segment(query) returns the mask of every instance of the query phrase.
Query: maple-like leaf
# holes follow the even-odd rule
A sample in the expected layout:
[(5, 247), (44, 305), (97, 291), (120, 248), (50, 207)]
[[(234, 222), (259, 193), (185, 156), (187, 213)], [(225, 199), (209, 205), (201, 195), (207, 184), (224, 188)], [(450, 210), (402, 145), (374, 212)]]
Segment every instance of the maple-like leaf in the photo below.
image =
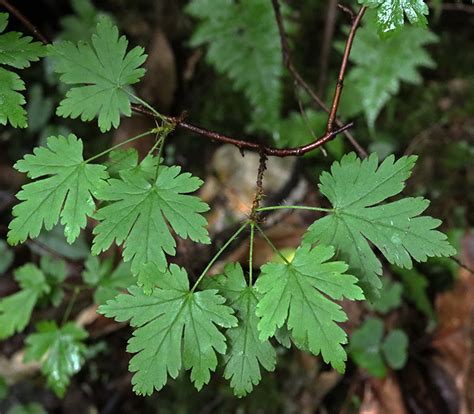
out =
[(103, 132), (108, 131), (113, 125), (116, 129), (120, 122), (120, 115), (131, 116), (131, 98), (126, 89), (131, 85), (137, 83), (145, 73), (145, 69), (140, 68), (146, 58), (143, 47), (136, 47), (127, 52), (128, 42), (124, 35), (120, 37), (117, 27), (112, 24), (110, 20), (104, 17), (98, 22), (96, 34), (93, 35), (90, 43), (80, 42), (76, 44), (68, 41), (62, 41), (48, 46), (49, 54), (55, 63), (54, 70), (61, 74), (60, 78), (62, 82), (74, 86), (69, 90), (57, 109), (57, 114), (64, 117), (76, 118), (80, 116), (82, 121), (89, 121), (98, 116), (99, 129)]
[[(9, 66), (17, 69), (21, 69), (29, 67), (31, 62), (38, 61), (40, 57), (45, 56), (45, 48), (40, 42), (32, 42), (32, 38), (28, 36), (24, 36), (18, 32), (10, 32), (2, 33), (6, 28), (8, 21), (8, 13), (0, 13), (0, 46), (0, 64)], [(26, 102), (24, 96), (19, 92), (25, 89), (24, 83), (16, 73), (10, 71), (0, 67), (0, 125), (6, 125), (8, 121), (13, 127), (18, 127), (25, 128), (27, 125), (27, 119), (25, 110), (23, 106)]]
[(254, 287), (247, 286), (241, 264), (230, 263), (225, 266), (224, 274), (207, 278), (205, 287), (216, 288), (227, 300), (227, 304), (234, 309), (239, 320), (239, 325), (225, 331), (229, 341), (229, 349), (224, 358), (226, 366), (224, 373), (224, 377), (229, 380), (235, 394), (240, 397), (244, 396), (251, 392), (254, 386), (260, 382), (261, 378), (260, 365), (268, 371), (273, 371), (276, 363), (276, 354), (275, 350), (268, 340), (260, 340), (258, 336), (258, 325), (259, 319), (256, 314), (256, 306), (260, 296)]
[(350, 153), (331, 166), (331, 173), (323, 172), (320, 177), (319, 189), (331, 202), (333, 209), (331, 213), (313, 223), (308, 229), (304, 238), (307, 243), (323, 243), (335, 246), (340, 253), (340, 257), (350, 265), (352, 273), (358, 277), (366, 295), (371, 299), (376, 297), (382, 284), (379, 277), (382, 273), (382, 265), (370, 247), (368, 240), (377, 247), (390, 263), (407, 268), (412, 268), (412, 258), (421, 263), (434, 256), (449, 256), (455, 254), (455, 250), (449, 243), (445, 235), (436, 230), (442, 222), (429, 216), (419, 216), (429, 206), (429, 201), (420, 197), (403, 199), (383, 204), (377, 205), (389, 197), (399, 194), (405, 186), (405, 181), (410, 175), (417, 156), (403, 157), (396, 161), (394, 156), (389, 156), (379, 166), (377, 154), (372, 154), (361, 162), (354, 153)]
[(33, 264), (29, 263), (15, 270), (14, 275), (15, 280), (19, 283), (21, 290), (16, 293), (0, 299), (0, 339), (3, 339), (23, 330), (30, 321), (31, 314), (39, 298), (51, 290), (42, 271)]
[(26, 343), (25, 362), (34, 361), (40, 361), (43, 374), (47, 377), (48, 384), (58, 397), (62, 398), (69, 384), (71, 376), (78, 372), (81, 368), (85, 360), (86, 347), (83, 342), (88, 336), (86, 331), (72, 322), (70, 322), (59, 328), (54, 321), (43, 321), (37, 324), (37, 332), (29, 335), (26, 339)]
[(429, 8), (424, 0), (358, 0), (360, 4), (362, 4), (370, 8), (374, 8), (376, 12), (377, 23), (379, 30), (382, 34), (393, 31), (403, 26), (405, 21), (405, 16), (411, 24), (416, 24), (422, 26), (427, 26), (427, 19), (426, 17), (429, 13)]
[(310, 245), (302, 245), (296, 251), (292, 262), (283, 264), (269, 263), (263, 266), (255, 287), (262, 296), (258, 303), (256, 313), (261, 319), (258, 325), (261, 340), (265, 340), (274, 335), (277, 329), (283, 327), (285, 323), (291, 332), (291, 336), (296, 345), (316, 355), (321, 354), (325, 362), (330, 364), (340, 372), (344, 372), (347, 356), (341, 344), (347, 343), (347, 335), (337, 323), (347, 321), (347, 316), (340, 306), (330, 299), (341, 299), (345, 297), (352, 300), (359, 300), (364, 298), (362, 291), (356, 284), (357, 278), (345, 273), (348, 267), (345, 263), (328, 261), (334, 256), (334, 247), (321, 244), (311, 249)]
[(129, 288), (129, 294), (123, 294), (99, 307), (99, 312), (118, 321), (129, 321), (135, 329), (127, 348), (128, 352), (137, 353), (130, 361), (129, 370), (135, 373), (132, 380), (136, 394), (150, 395), (154, 389), (159, 390), (166, 384), (168, 375), (176, 379), (183, 365), (186, 370), (191, 369), (191, 379), (198, 390), (210, 380), (210, 371), (215, 371), (217, 364), (217, 353), (224, 354), (227, 348), (225, 337), (216, 327), (228, 328), (237, 325), (237, 320), (233, 315), (233, 310), (224, 304), (225, 299), (214, 290), (207, 290), (196, 292), (190, 290), (187, 272), (174, 264), (164, 273), (155, 267), (157, 287), (147, 296), (140, 287)]
[(95, 237), (93, 243), (92, 251), (95, 255), (109, 248), (114, 239), (118, 245), (124, 243), (123, 257), (125, 261), (132, 261), (132, 270), (136, 275), (143, 264), (152, 263), (164, 271), (167, 264), (165, 253), (174, 256), (176, 243), (168, 226), (170, 226), (178, 236), (202, 243), (210, 243), (206, 227), (207, 221), (200, 213), (207, 211), (209, 207), (197, 197), (186, 194), (196, 191), (201, 185), (202, 181), (188, 173), (181, 173), (181, 168), (177, 166), (168, 167), (160, 166), (158, 178), (151, 178), (147, 169), (137, 168), (123, 171), (120, 179), (112, 179), (98, 192), (98, 198), (112, 203), (101, 208), (95, 217), (101, 221), (94, 229)]
[(95, 205), (92, 196), (108, 176), (105, 166), (86, 163), (83, 158), (83, 142), (71, 133), (68, 137), (61, 136), (48, 138), (46, 147), (36, 147), (33, 154), (27, 155), (13, 166), (19, 171), (26, 173), (31, 179), (43, 178), (23, 186), (21, 191), (17, 193), (17, 197), (21, 202), (12, 209), (14, 218), (9, 225), (8, 242), (13, 245), (23, 242), (29, 237), (37, 237), (44, 225), (46, 230), (51, 230), (58, 222), (60, 218), (64, 228), (64, 233), (69, 243), (73, 242), (87, 223), (87, 216), (91, 216), (95, 209)]

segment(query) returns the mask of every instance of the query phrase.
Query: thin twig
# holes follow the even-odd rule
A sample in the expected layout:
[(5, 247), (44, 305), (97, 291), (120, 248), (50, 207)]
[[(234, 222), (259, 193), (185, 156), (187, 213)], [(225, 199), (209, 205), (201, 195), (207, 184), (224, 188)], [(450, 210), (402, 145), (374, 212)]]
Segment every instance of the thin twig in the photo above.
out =
[(468, 5), (460, 3), (445, 3), (441, 5), (442, 9), (442, 10), (451, 11), (456, 11), (463, 12), (471, 14), (474, 14), (474, 5)]
[(0, 5), (2, 5), (24, 25), (35, 37), (43, 43), (46, 44), (50, 43), (47, 37), (42, 34), (20, 11), (6, 0), (0, 0)]
[[(279, 1), (277, 0), (272, 0), (272, 2), (279, 33), (282, 52), (282, 57), (284, 65), (287, 69), (292, 77), (295, 83), (301, 87), (311, 98), (318, 106), (328, 113), (331, 112), (324, 102), (313, 90), (302, 77), (292, 63), (290, 50), (283, 22)], [(356, 150), (360, 156), (364, 158), (367, 157), (367, 153), (360, 145), (349, 131), (344, 131), (345, 135), (351, 144)], [(343, 122), (336, 118), (335, 122), (338, 127), (343, 127)]]
[[(292, 148), (283, 148), (283, 149), (261, 145), (256, 143), (246, 141), (227, 136), (207, 129), (184, 122), (184, 116), (176, 117), (168, 117), (157, 113), (156, 111), (136, 105), (132, 105), (132, 109), (136, 112), (171, 123), (174, 127), (178, 127), (192, 132), (215, 141), (231, 144), (238, 147), (241, 150), (253, 150), (268, 156), (286, 157), (289, 156), (301, 156), (321, 146), (336, 137), (339, 133), (347, 131), (354, 123), (350, 123), (345, 125), (341, 123), (338, 129), (325, 134), (311, 143), (304, 146)], [(35, 27), (20, 11), (15, 8), (6, 0), (0, 0), (0, 4), (3, 4), (7, 8), (39, 39), (45, 43), (49, 43), (48, 39), (38, 31)]]
[[(320, 147), (340, 134), (353, 126), (353, 121), (335, 130), (325, 134), (309, 144), (300, 147), (284, 148), (279, 148), (262, 145), (261, 144), (227, 136), (183, 121), (179, 118), (175, 117), (165, 117), (166, 121), (174, 125), (174, 127), (183, 129), (217, 142), (227, 143), (235, 146), (242, 150), (251, 150), (259, 153), (263, 153), (267, 156), (285, 157), (292, 156), (301, 156), (315, 149)], [(152, 117), (156, 117), (151, 111), (138, 105), (132, 105), (132, 111)]]
[(332, 104), (331, 105), (331, 110), (329, 114), (326, 131), (329, 132), (333, 130), (336, 118), (341, 96), (344, 83), (345, 74), (346, 74), (349, 57), (352, 47), (356, 32), (360, 24), (360, 22), (366, 11), (366, 7), (364, 5), (360, 10), (353, 22), (351, 28), (349, 35), (347, 39), (343, 55), (343, 59), (341, 65)]
[(352, 21), (356, 18), (356, 16), (352, 9), (348, 7), (341, 4), (339, 4), (337, 5), (339, 9), (349, 15)]
[(474, 275), (474, 269), (465, 264), (460, 260), (458, 258), (454, 257), (451, 256), (450, 259), (454, 262), (460, 267)]

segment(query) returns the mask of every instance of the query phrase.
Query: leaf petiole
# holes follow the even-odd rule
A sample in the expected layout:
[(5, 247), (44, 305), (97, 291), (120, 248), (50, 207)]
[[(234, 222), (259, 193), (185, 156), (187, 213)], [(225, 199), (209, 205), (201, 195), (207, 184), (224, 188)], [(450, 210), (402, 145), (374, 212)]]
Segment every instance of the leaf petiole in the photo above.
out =
[(266, 211), (270, 211), (282, 209), (294, 209), (305, 210), (316, 211), (327, 212), (331, 212), (334, 210), (324, 208), (307, 206), (293, 205), (280, 205), (278, 206), (271, 206), (258, 208), (257, 211), (261, 212)]
[(84, 161), (84, 163), (88, 163), (101, 157), (116, 149), (120, 148), (122, 146), (139, 139), (145, 136), (156, 133), (156, 129), (152, 129), (145, 132), (130, 138), (118, 144), (107, 149), (96, 155), (91, 157)]
[(249, 222), (245, 222), (227, 241), (219, 250), (210, 261), (201, 274), (198, 278), (191, 290), (191, 292), (194, 292), (196, 288), (209, 270), (217, 260), (220, 256), (227, 248), (239, 235), (249, 224)]
[(250, 224), (250, 230), (249, 251), (249, 286), (251, 287), (253, 284), (253, 254), (254, 240), (255, 222), (252, 221)]
[(290, 260), (289, 262), (287, 259), (273, 243), (267, 236), (263, 231), (260, 226), (256, 223), (254, 223), (255, 226), (263, 237), (267, 243), (272, 249), (286, 264), (290, 264)]

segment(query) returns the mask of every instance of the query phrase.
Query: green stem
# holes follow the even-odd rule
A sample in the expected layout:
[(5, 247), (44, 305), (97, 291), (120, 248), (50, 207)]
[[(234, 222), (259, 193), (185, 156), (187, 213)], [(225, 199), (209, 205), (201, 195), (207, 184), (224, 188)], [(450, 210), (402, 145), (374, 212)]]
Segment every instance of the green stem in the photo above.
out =
[(149, 104), (145, 101), (137, 96), (133, 94), (128, 91), (125, 92), (148, 109), (156, 116), (161, 120), (164, 122), (168, 122), (165, 117)]
[(285, 264), (290, 264), (290, 263), (285, 256), (281, 253), (279, 249), (277, 249), (275, 245), (272, 242), (266, 235), (257, 223), (255, 223), (255, 226), (263, 237), (267, 243), (277, 255), (287, 263)]
[(214, 256), (205, 268), (195, 283), (190, 292), (194, 292), (194, 291), (209, 270), (214, 264), (220, 256), (227, 248), (238, 236), (247, 226), (250, 223), (246, 222), (228, 239), (228, 240), (219, 250)]
[(146, 157), (150, 156), (156, 149), (163, 139), (163, 137), (159, 137), (158, 139), (158, 132), (157, 135), (156, 139), (157, 138), (155, 142), (148, 152)]
[(157, 179), (159, 174), (159, 171), (161, 163), (161, 158), (163, 153), (164, 145), (165, 147), (165, 142), (167, 135), (167, 133), (165, 133), (161, 138), (161, 143), (158, 152), (158, 161), (155, 174), (155, 181), (154, 179), (155, 183)]
[(67, 321), (70, 315), (74, 305), (77, 299), (80, 289), (79, 287), (75, 287), (70, 301), (69, 302), (65, 312), (62, 319), (61, 325), (63, 326)]
[(314, 211), (331, 212), (334, 210), (330, 209), (315, 207), (307, 206), (293, 205), (279, 205), (281, 206), (277, 206), (261, 207), (256, 210), (260, 212), (265, 211), (269, 211), (283, 209), (292, 209), (309, 210)]
[(249, 286), (252, 287), (253, 283), (253, 254), (254, 238), (255, 222), (251, 222), (250, 225), (250, 231), (249, 252)]
[(85, 163), (88, 163), (105, 155), (112, 151), (121, 147), (122, 146), (139, 139), (145, 136), (156, 133), (156, 129), (152, 129), (140, 134), (130, 138), (112, 147), (111, 147), (104, 151), (86, 160), (85, 159)]

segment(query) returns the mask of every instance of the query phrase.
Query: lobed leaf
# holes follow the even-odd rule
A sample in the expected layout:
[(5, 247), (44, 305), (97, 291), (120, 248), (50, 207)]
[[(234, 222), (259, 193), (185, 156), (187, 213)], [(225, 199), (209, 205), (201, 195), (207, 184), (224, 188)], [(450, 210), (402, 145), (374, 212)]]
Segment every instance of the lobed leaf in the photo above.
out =
[(47, 378), (48, 384), (59, 398), (63, 397), (69, 384), (71, 377), (80, 370), (85, 360), (86, 347), (83, 342), (88, 336), (86, 331), (82, 328), (70, 322), (59, 328), (54, 321), (43, 321), (37, 324), (37, 332), (29, 335), (26, 339), (26, 350), (24, 358), (25, 362), (34, 361), (42, 361), (41, 369), (43, 373)]
[(115, 239), (116, 244), (124, 244), (123, 256), (125, 261), (132, 261), (132, 272), (137, 274), (143, 264), (152, 263), (162, 271), (166, 269), (167, 263), (165, 254), (174, 255), (176, 244), (168, 226), (169, 225), (178, 236), (202, 243), (210, 243), (206, 228), (207, 220), (200, 214), (208, 210), (208, 206), (197, 197), (187, 195), (201, 187), (202, 181), (188, 173), (181, 173), (181, 168), (177, 166), (170, 167), (160, 166), (159, 177), (150, 179), (150, 175), (146, 169), (138, 168), (123, 171), (120, 179), (111, 179), (98, 193), (98, 198), (111, 203), (99, 209), (95, 217), (101, 221), (94, 231), (95, 235), (92, 248), (93, 255), (108, 249)]
[(229, 380), (235, 394), (240, 397), (247, 395), (261, 380), (260, 365), (268, 371), (273, 371), (276, 363), (276, 352), (268, 340), (261, 341), (258, 336), (258, 325), (259, 319), (256, 314), (256, 307), (260, 296), (255, 288), (247, 285), (242, 268), (240, 264), (230, 263), (225, 266), (223, 275), (215, 276), (207, 279), (207, 287), (217, 289), (221, 295), (227, 299), (227, 304), (234, 309), (239, 322), (238, 326), (227, 329), (226, 333), (229, 343), (229, 349), (224, 358), (225, 364), (224, 377)]
[(359, 3), (376, 10), (376, 18), (379, 31), (382, 34), (388, 33), (396, 30), (403, 26), (405, 22), (406, 17), (411, 24), (423, 26), (427, 26), (427, 19), (426, 17), (429, 13), (429, 8), (424, 0), (358, 0)]
[(127, 52), (128, 40), (123, 36), (119, 37), (118, 29), (107, 18), (103, 17), (98, 22), (96, 32), (92, 37), (91, 43), (80, 42), (76, 44), (68, 41), (62, 41), (48, 46), (49, 54), (55, 63), (54, 70), (61, 74), (61, 81), (70, 85), (75, 85), (69, 90), (57, 109), (57, 115), (64, 117), (79, 118), (83, 121), (89, 121), (97, 117), (100, 130), (105, 133), (112, 127), (117, 128), (120, 122), (120, 115), (131, 116), (131, 95), (127, 91), (127, 87), (138, 82), (145, 73), (145, 69), (140, 68), (146, 58), (143, 47), (136, 47)]
[[(23, 69), (29, 67), (31, 62), (38, 61), (40, 57), (45, 56), (45, 48), (40, 42), (32, 42), (32, 38), (17, 32), (11, 32), (3, 33), (8, 23), (8, 13), (0, 13), (0, 45), (0, 64), (9, 66), (18, 69)], [(19, 92), (25, 89), (24, 83), (19, 76), (15, 73), (0, 67), (0, 124), (5, 125), (9, 123), (14, 127), (26, 128), (27, 124), (26, 110), (22, 107), (26, 102), (24, 96)]]
[(58, 222), (60, 218), (64, 228), (64, 233), (69, 243), (74, 242), (79, 235), (81, 229), (87, 225), (87, 216), (91, 216), (95, 209), (95, 204), (92, 197), (108, 176), (105, 167), (101, 165), (87, 164), (82, 157), (83, 147), (82, 141), (72, 134), (67, 137), (61, 136), (48, 138), (46, 147), (37, 147), (32, 155), (27, 155), (13, 166), (19, 171), (26, 173), (31, 179), (43, 178), (23, 186), (17, 197), (21, 202), (12, 209), (14, 219), (9, 223), (8, 242), (13, 245), (23, 242), (29, 237), (37, 237), (43, 227), (47, 230), (51, 230)]
[(356, 285), (357, 279), (345, 273), (348, 267), (345, 263), (328, 261), (334, 256), (334, 247), (321, 244), (314, 248), (304, 244), (298, 248), (292, 262), (287, 264), (278, 264), (270, 263), (263, 266), (255, 287), (262, 296), (258, 303), (256, 313), (261, 319), (258, 325), (261, 340), (265, 340), (276, 333), (277, 329), (283, 327), (285, 323), (291, 332), (291, 337), (298, 347), (309, 351), (315, 355), (321, 354), (325, 362), (330, 364), (340, 372), (344, 372), (347, 356), (342, 346), (347, 342), (347, 336), (337, 323), (347, 321), (347, 316), (340, 306), (330, 299), (341, 299), (345, 297), (352, 300), (360, 300), (364, 297), (360, 288)]
[(407, 268), (412, 268), (412, 259), (419, 262), (426, 261), (428, 257), (454, 255), (455, 251), (444, 234), (436, 230), (442, 222), (429, 216), (419, 216), (429, 206), (429, 201), (422, 198), (407, 198), (385, 204), (375, 205), (401, 192), (416, 161), (416, 156), (402, 157), (396, 162), (394, 156), (387, 157), (379, 167), (377, 155), (373, 154), (362, 162), (352, 152), (331, 166), (331, 173), (323, 172), (320, 178), (320, 190), (329, 200), (333, 206), (333, 211), (328, 215), (314, 222), (307, 230), (304, 240), (310, 243), (323, 243), (335, 246), (343, 260), (349, 264), (369, 299), (374, 299), (382, 285), (379, 277), (382, 273), (382, 265), (370, 247), (368, 241), (374, 244), (390, 263)]
[(42, 271), (33, 264), (29, 263), (15, 270), (14, 275), (15, 280), (19, 283), (21, 290), (16, 293), (0, 299), (0, 339), (4, 339), (9, 337), (18, 332), (21, 332), (28, 324), (30, 320), (32, 312), (39, 298), (51, 290)]
[(215, 370), (217, 365), (217, 353), (225, 354), (227, 347), (224, 335), (219, 331), (218, 327), (228, 328), (237, 325), (237, 320), (233, 315), (233, 310), (224, 304), (225, 299), (214, 290), (207, 290), (196, 292), (190, 291), (187, 272), (173, 263), (165, 273), (155, 266), (157, 287), (147, 296), (139, 287), (131, 287), (128, 294), (121, 295), (99, 307), (99, 312), (118, 321), (130, 320), (130, 324), (135, 328), (133, 335), (128, 344), (127, 351), (136, 354), (130, 361), (129, 370), (135, 373), (132, 380), (133, 388), (137, 394), (150, 395), (154, 389), (159, 390), (166, 384), (168, 376), (176, 379), (183, 365), (186, 370), (191, 370), (191, 379), (198, 390), (210, 380), (210, 372)]

